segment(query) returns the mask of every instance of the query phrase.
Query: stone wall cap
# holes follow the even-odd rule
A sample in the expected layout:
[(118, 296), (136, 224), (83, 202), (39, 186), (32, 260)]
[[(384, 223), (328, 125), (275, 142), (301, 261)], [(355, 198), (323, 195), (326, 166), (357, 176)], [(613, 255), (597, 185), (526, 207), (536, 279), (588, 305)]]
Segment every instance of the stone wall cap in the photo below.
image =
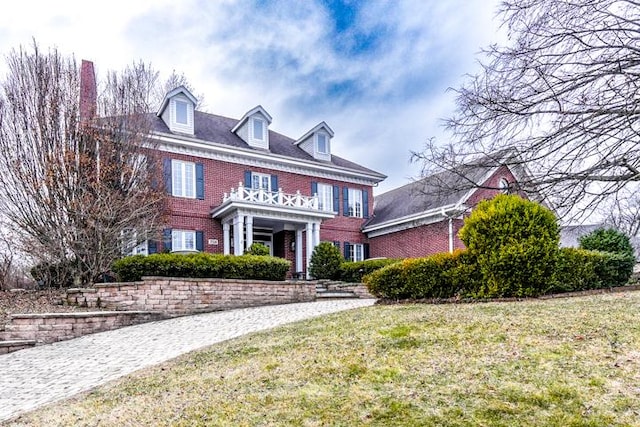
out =
[(164, 314), (160, 311), (128, 311), (120, 310), (118, 311), (99, 311), (77, 312), (42, 313), (18, 314), (13, 314), (9, 315), (9, 319), (26, 319), (49, 318), (77, 318), (100, 317), (105, 317), (124, 314), (129, 315), (161, 314)]

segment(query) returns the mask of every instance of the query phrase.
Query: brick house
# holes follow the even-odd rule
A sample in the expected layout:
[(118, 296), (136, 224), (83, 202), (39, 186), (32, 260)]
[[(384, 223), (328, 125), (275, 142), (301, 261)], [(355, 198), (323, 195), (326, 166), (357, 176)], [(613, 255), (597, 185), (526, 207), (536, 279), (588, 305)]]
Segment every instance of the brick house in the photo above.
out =
[(464, 218), (479, 201), (492, 197), (501, 192), (508, 192), (515, 187), (516, 177), (508, 166), (471, 166), (464, 171), (464, 179), (475, 184), (465, 189), (460, 188), (459, 181), (463, 180), (460, 174), (447, 171), (432, 175), (376, 196), (373, 215), (363, 227), (363, 232), (367, 237), (370, 244), (370, 256), (394, 258), (420, 257), (442, 252), (451, 252), (456, 249), (461, 249), (465, 246), (458, 237), (458, 232), (462, 226)]
[[(333, 130), (323, 121), (297, 138), (291, 138), (271, 130), (272, 117), (262, 106), (256, 106), (239, 119), (234, 119), (196, 111), (197, 100), (186, 88), (181, 86), (167, 93), (157, 113), (151, 117), (152, 123), (149, 137), (162, 157), (164, 186), (168, 194), (168, 218), (162, 241), (148, 240), (135, 247), (132, 254), (149, 254), (164, 250), (175, 252), (199, 251), (240, 255), (255, 242), (260, 242), (269, 248), (271, 254), (292, 261), (292, 272), (306, 272), (313, 249), (322, 241), (332, 242), (341, 249), (347, 259), (362, 260), (368, 257), (369, 247), (366, 237), (361, 231), (362, 224), (372, 215), (373, 187), (387, 176), (332, 154)], [(81, 119), (91, 117), (95, 107), (95, 78), (92, 62), (83, 61), (81, 72)]]
[[(474, 182), (482, 184), (480, 189), (436, 192), (437, 182), (455, 184), (460, 177), (452, 173), (444, 172), (400, 187), (378, 196), (373, 204), (373, 187), (386, 178), (383, 174), (332, 154), (333, 131), (325, 122), (321, 122), (297, 138), (291, 138), (271, 130), (272, 117), (260, 104), (237, 119), (196, 111), (197, 99), (182, 85), (167, 93), (157, 113), (152, 115), (150, 136), (162, 159), (164, 186), (168, 194), (167, 221), (161, 241), (152, 238), (133, 248), (133, 254), (150, 254), (165, 250), (176, 252), (205, 252), (241, 255), (256, 241), (268, 247), (271, 254), (292, 261), (292, 273), (305, 273), (313, 250), (321, 241), (331, 242), (339, 248), (347, 260), (358, 261), (373, 257), (417, 257), (464, 247), (457, 235), (465, 214), (480, 200), (507, 190), (517, 179), (507, 167), (474, 167), (467, 174)], [(82, 60), (80, 112), (81, 121), (94, 116), (96, 96), (94, 69), (91, 62)]]

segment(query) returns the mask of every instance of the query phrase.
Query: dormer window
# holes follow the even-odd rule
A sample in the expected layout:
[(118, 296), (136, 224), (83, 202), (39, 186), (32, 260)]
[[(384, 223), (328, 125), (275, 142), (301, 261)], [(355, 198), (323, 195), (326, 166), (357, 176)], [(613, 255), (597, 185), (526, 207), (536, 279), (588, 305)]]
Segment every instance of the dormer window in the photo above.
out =
[(192, 135), (194, 135), (194, 110), (198, 100), (183, 86), (179, 86), (166, 94), (164, 99), (157, 114), (161, 118), (168, 128), (170, 132)]
[(320, 133), (316, 134), (317, 144), (317, 145), (316, 149), (319, 154), (327, 154), (329, 153), (328, 140), (327, 135), (323, 133)]
[(188, 106), (187, 102), (179, 100), (175, 100), (175, 119), (176, 123), (184, 125), (188, 125)]
[(296, 141), (293, 143), (313, 157), (314, 159), (322, 161), (331, 161), (331, 139), (335, 134), (325, 122), (321, 122)]
[(252, 119), (253, 127), (253, 139), (261, 141), (265, 140), (264, 139), (264, 121), (258, 118), (254, 118)]
[(245, 114), (231, 130), (251, 147), (269, 150), (269, 134), (268, 127), (272, 120), (271, 116), (261, 106), (257, 106)]

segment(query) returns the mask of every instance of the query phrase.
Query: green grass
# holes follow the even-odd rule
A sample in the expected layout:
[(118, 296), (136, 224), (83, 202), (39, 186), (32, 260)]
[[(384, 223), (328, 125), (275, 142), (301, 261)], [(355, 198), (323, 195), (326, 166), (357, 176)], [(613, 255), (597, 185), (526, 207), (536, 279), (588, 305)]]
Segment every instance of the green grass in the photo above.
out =
[(17, 420), (18, 425), (119, 426), (126, 425), (207, 426), (211, 425), (258, 426), (284, 425), (305, 426), (355, 426), (640, 426), (640, 292), (564, 299), (483, 304), (378, 306), (345, 312), (252, 335), (215, 346), (118, 381), (79, 398), (48, 407)]

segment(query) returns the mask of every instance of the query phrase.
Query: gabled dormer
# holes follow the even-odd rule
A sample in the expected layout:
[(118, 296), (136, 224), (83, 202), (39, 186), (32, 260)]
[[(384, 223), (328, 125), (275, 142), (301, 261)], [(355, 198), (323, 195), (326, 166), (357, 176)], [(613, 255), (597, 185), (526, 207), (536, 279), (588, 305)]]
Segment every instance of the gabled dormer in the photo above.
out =
[(294, 144), (298, 146), (318, 160), (331, 161), (331, 146), (330, 141), (334, 134), (331, 128), (330, 128), (324, 121), (317, 125), (300, 138)]
[(239, 137), (252, 147), (265, 149), (269, 150), (269, 130), (268, 128), (272, 121), (271, 117), (262, 106), (259, 105), (254, 108), (245, 114), (233, 128), (232, 132), (236, 133)]
[(171, 132), (184, 133), (182, 134), (194, 135), (194, 112), (197, 101), (195, 97), (183, 86), (179, 86), (166, 94), (158, 112), (157, 116), (161, 117)]

